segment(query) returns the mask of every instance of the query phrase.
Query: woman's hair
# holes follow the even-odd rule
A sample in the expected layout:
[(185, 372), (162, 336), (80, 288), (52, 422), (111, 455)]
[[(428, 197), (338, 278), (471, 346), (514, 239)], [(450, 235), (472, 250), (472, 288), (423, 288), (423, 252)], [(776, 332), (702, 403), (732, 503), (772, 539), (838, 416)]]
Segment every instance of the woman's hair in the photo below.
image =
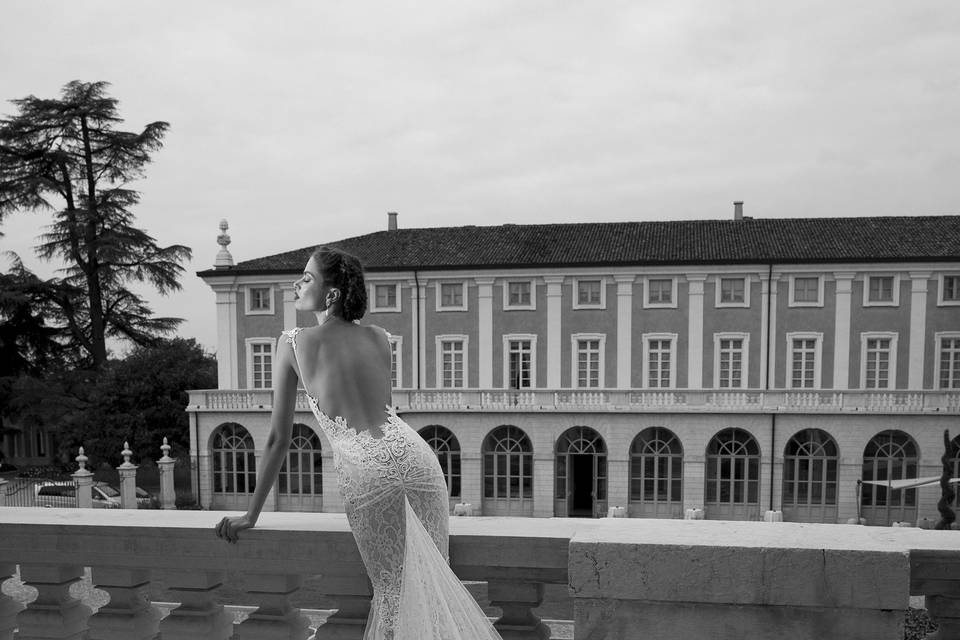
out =
[(367, 294), (362, 265), (357, 257), (339, 250), (327, 247), (321, 247), (312, 254), (312, 258), (316, 261), (319, 267), (320, 275), (325, 285), (337, 288), (341, 294), (341, 313), (344, 320), (351, 321), (362, 318), (367, 309)]

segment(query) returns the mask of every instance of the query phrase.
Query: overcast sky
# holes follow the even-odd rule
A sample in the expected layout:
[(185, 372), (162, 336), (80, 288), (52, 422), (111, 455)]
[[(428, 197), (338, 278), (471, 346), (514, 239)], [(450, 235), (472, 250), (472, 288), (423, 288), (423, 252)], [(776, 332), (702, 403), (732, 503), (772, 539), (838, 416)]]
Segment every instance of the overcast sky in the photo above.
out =
[[(135, 188), (142, 192), (137, 221), (163, 244), (184, 243), (195, 250), (180, 292), (167, 298), (151, 295), (155, 312), (187, 318), (180, 331), (212, 349), (216, 343), (214, 295), (194, 274), (213, 265), (219, 220), (229, 220), (232, 255), (238, 261), (383, 229), (388, 211), (398, 211), (400, 226), (729, 218), (734, 200), (744, 200), (746, 215), (772, 217), (958, 214), (960, 201), (960, 3), (890, 0), (865, 2), (555, 1), (227, 2), (120, 2), (19, 0), (0, 9), (0, 98), (55, 97), (68, 80), (110, 81), (128, 131), (162, 119), (172, 124), (165, 144)], [(6, 219), (0, 249), (16, 251), (45, 276), (55, 268), (35, 262), (31, 247), (50, 215), (21, 213)], [(0, 114), (11, 115), (14, 107), (4, 101)]]

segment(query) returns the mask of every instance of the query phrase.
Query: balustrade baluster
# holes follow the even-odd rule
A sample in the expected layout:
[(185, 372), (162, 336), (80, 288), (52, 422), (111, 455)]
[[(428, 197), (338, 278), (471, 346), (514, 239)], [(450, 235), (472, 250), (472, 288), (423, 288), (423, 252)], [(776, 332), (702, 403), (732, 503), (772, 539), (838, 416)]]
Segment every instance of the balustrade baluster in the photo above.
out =
[(69, 593), (70, 586), (83, 577), (83, 567), (75, 565), (44, 565), (20, 564), (21, 578), (23, 582), (37, 589), (39, 596), (18, 615), (17, 622), (19, 629), (17, 640), (84, 640), (87, 635), (89, 619), (92, 613), (91, 609)]
[(157, 635), (162, 614), (149, 598), (150, 573), (144, 569), (127, 569), (92, 567), (93, 584), (98, 588), (108, 593), (110, 597), (109, 602), (98, 610), (89, 620), (89, 640), (150, 640)]
[(310, 635), (309, 620), (301, 614), (300, 609), (292, 606), (290, 602), (290, 596), (301, 588), (303, 578), (298, 575), (272, 574), (253, 574), (249, 576), (246, 592), (258, 602), (258, 608), (236, 627), (236, 637), (240, 640), (304, 640)]
[[(0, 640), (13, 640), (14, 636), (14, 630), (17, 626), (17, 615), (24, 609), (24, 605), (19, 602), (10, 596), (0, 592)], [(8, 579), (16, 574), (16, 566), (13, 564), (0, 564), (0, 587)], [(0, 492), (4, 488), (0, 485)]]
[(181, 603), (159, 624), (163, 640), (229, 640), (234, 633), (233, 616), (215, 601), (215, 591), (223, 584), (223, 574), (219, 572), (207, 572), (167, 571), (164, 575), (164, 582), (173, 599)]
[(489, 580), (488, 585), (488, 595), (491, 605), (501, 608), (503, 615), (493, 624), (504, 640), (549, 640), (550, 630), (532, 610), (542, 604), (544, 595), (544, 585), (540, 583)]
[(336, 601), (338, 609), (335, 613), (328, 617), (324, 624), (317, 628), (313, 640), (362, 640), (366, 627), (366, 623), (372, 603), (372, 588), (366, 576), (362, 574), (356, 574), (349, 576), (324, 576), (322, 584), (327, 595)]

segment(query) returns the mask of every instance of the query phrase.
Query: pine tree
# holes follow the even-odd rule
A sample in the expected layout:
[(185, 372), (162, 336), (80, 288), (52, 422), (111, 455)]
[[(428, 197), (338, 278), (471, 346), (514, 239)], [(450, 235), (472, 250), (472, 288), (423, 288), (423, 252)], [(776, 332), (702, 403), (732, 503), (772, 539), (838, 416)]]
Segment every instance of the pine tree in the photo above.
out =
[(70, 340), (85, 352), (92, 368), (99, 369), (107, 360), (106, 338), (128, 339), (139, 345), (148, 345), (174, 330), (182, 319), (153, 317), (144, 299), (129, 287), (135, 282), (147, 282), (163, 295), (180, 289), (179, 278), (185, 269), (180, 264), (192, 256), (189, 248), (178, 244), (161, 248), (145, 230), (136, 227), (131, 209), (139, 200), (139, 193), (127, 187), (131, 181), (144, 176), (144, 168), (151, 160), (151, 153), (160, 149), (169, 123), (158, 121), (147, 125), (139, 134), (115, 129), (124, 121), (118, 115), (118, 101), (106, 94), (108, 82), (71, 82), (64, 86), (60, 99), (42, 99), (32, 96), (12, 101), (19, 113), (0, 121), (0, 222), (6, 215), (23, 210), (53, 210), (53, 220), (36, 251), (43, 260), (61, 259), (65, 265), (53, 299)]

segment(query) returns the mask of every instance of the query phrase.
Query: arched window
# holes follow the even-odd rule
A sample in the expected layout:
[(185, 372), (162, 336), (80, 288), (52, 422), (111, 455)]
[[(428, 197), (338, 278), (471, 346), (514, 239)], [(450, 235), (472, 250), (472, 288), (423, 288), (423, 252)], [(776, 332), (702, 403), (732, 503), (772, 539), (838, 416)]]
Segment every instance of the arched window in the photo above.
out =
[(419, 435), (427, 442), (436, 454), (445, 477), (450, 497), (458, 499), (461, 495), (461, 450), (458, 440), (450, 430), (440, 425), (429, 425), (418, 431)]
[(819, 429), (806, 429), (795, 434), (787, 443), (784, 454), (782, 500), (784, 519), (790, 521), (835, 523), (837, 518), (837, 494), (839, 457), (837, 444), (827, 432)]
[(533, 499), (533, 453), (531, 441), (525, 432), (516, 426), (506, 425), (493, 430), (485, 439), (482, 448), (484, 463), (484, 499), (483, 512), (487, 515), (532, 515)]
[(630, 517), (672, 518), (681, 516), (682, 504), (683, 450), (680, 441), (672, 431), (662, 427), (650, 427), (640, 432), (633, 441), (631, 446), (630, 473)]
[(607, 489), (607, 459), (605, 443), (599, 433), (589, 427), (577, 426), (565, 431), (556, 442), (556, 477), (555, 516), (576, 516), (593, 517), (606, 511)]
[(293, 430), (289, 449), (279, 473), (278, 484), (279, 493), (292, 496), (311, 496), (322, 495), (322, 445), (319, 437), (311, 428), (304, 424), (294, 423)]
[(861, 502), (861, 517), (867, 518), (867, 523), (888, 525), (898, 521), (915, 521), (917, 513), (917, 489), (894, 489), (887, 485), (895, 480), (918, 478), (918, 450), (916, 444), (907, 433), (897, 430), (886, 430), (876, 435), (865, 447), (862, 471)]
[(217, 428), (212, 439), (213, 467), (213, 490), (215, 494), (235, 495), (253, 493), (256, 483), (256, 470), (253, 440), (249, 433), (242, 425), (235, 423), (225, 423)]
[(736, 428), (728, 428), (715, 435), (708, 444), (706, 455), (705, 499), (706, 517), (713, 519), (750, 520), (759, 518), (759, 497), (760, 451), (759, 446), (755, 438), (745, 430)]

